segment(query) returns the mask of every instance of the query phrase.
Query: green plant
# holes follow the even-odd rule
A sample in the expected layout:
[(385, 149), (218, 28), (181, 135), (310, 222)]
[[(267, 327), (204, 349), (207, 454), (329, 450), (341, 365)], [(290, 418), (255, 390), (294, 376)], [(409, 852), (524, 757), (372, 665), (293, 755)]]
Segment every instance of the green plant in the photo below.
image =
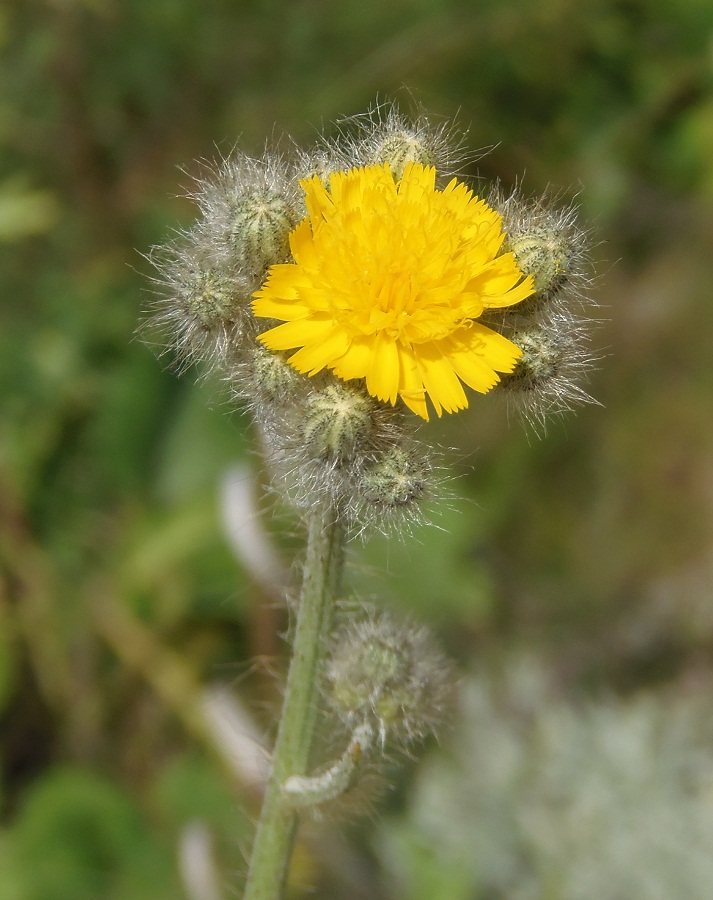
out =
[[(411, 122), (393, 108), (356, 119), (337, 141), (323, 140), (314, 150), (286, 155), (268, 151), (259, 161), (235, 152), (199, 183), (194, 195), (201, 214), (195, 225), (154, 255), (164, 293), (153, 312), (153, 325), (163, 329), (184, 363), (199, 361), (220, 372), (235, 398), (252, 410), (275, 488), (290, 499), (308, 531), (300, 595), (293, 604), (292, 659), (245, 896), (249, 900), (273, 900), (282, 894), (300, 811), (356, 800), (383, 771), (391, 750), (409, 750), (435, 731), (445, 714), (451, 670), (423, 628), (351, 600), (342, 585), (344, 547), (349, 535), (377, 528), (399, 532), (438, 485), (431, 451), (415, 435), (418, 421), (469, 406), (465, 386), (484, 394), (495, 388), (519, 400), (526, 415), (537, 420), (588, 397), (572, 380), (590, 361), (584, 347), (586, 321), (574, 312), (583, 299), (586, 234), (577, 227), (573, 210), (554, 214), (545, 200), (534, 203), (493, 190), (486, 202), (453, 175), (458, 156), (451, 131), (433, 129), (423, 117)], [(331, 759), (314, 742), (320, 721), (339, 736)]]

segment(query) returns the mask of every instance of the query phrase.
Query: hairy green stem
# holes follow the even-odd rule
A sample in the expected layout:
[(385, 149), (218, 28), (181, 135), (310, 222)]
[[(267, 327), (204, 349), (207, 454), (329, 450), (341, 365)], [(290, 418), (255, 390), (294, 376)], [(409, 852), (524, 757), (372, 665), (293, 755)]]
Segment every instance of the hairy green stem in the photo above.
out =
[(301, 594), (294, 635), (293, 652), (273, 756), (271, 776), (266, 790), (251, 859), (244, 900), (279, 900), (283, 895), (297, 824), (297, 813), (281, 790), (285, 782), (290, 776), (302, 776), (307, 773), (317, 713), (319, 667), (324, 654), (332, 621), (334, 604), (339, 591), (344, 552), (344, 531), (340, 524), (338, 511), (332, 504), (314, 506), (310, 514), (308, 539)]

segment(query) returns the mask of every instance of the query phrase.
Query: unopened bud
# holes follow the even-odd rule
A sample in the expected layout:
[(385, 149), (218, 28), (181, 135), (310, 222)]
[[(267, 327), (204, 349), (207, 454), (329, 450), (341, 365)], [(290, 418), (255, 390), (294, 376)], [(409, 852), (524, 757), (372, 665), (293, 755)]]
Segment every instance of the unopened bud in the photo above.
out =
[(501, 214), (506, 238), (503, 244), (503, 252), (512, 252), (516, 262), (525, 275), (533, 275), (535, 292), (524, 301), (510, 308), (515, 315), (522, 315), (541, 311), (548, 305), (561, 308), (573, 300), (585, 301), (584, 289), (588, 286), (590, 265), (588, 257), (589, 233), (578, 225), (577, 209), (572, 205), (558, 206), (557, 199), (546, 196), (533, 200), (525, 200), (517, 190), (509, 196), (505, 196), (497, 185), (488, 199), (489, 204)]
[(425, 166), (434, 166), (437, 160), (431, 144), (425, 136), (416, 131), (409, 131), (405, 129), (386, 134), (383, 139), (375, 148), (373, 156), (373, 163), (388, 163), (394, 178), (398, 181), (403, 175), (408, 163), (419, 163)]
[(282, 355), (276, 352), (266, 350), (262, 345), (256, 343), (253, 360), (253, 372), (254, 382), (262, 398), (269, 401), (285, 402), (289, 400), (295, 387), (299, 382), (301, 377)]
[(289, 235), (297, 223), (297, 218), (287, 198), (277, 193), (260, 192), (245, 197), (235, 206), (228, 236), (229, 242), (234, 246), (236, 255), (246, 270), (252, 273), (261, 273), (274, 264), (286, 261), (289, 254)]
[(148, 323), (150, 329), (165, 336), (163, 341), (176, 349), (179, 367), (198, 360), (213, 366), (223, 366), (248, 348), (251, 319), (250, 313), (251, 287), (243, 274), (222, 260), (214, 258), (202, 245), (201, 237), (197, 229), (193, 229), (163, 248), (156, 248), (151, 258), (159, 275), (154, 281), (161, 286), (162, 296), (154, 304), (151, 318)]
[(452, 175), (462, 159), (461, 138), (452, 127), (437, 127), (424, 116), (408, 116), (401, 113), (396, 105), (388, 105), (374, 108), (367, 116), (356, 117), (349, 123), (355, 127), (356, 134), (347, 144), (353, 161), (351, 165), (371, 165), (388, 163), (395, 180), (401, 179), (408, 164), (415, 163), (435, 167), (439, 176)]
[(316, 175), (328, 189), (331, 173), (339, 171), (344, 171), (354, 166), (353, 161), (343, 154), (337, 146), (330, 143), (325, 140), (322, 146), (310, 152), (299, 151), (298, 155), (297, 176), (298, 181), (308, 180)]
[(522, 350), (522, 355), (510, 374), (502, 376), (503, 384), (522, 390), (540, 388), (557, 375), (566, 357), (566, 344), (557, 334), (546, 328), (535, 327), (517, 333), (509, 338)]
[(534, 226), (530, 229), (508, 238), (505, 249), (512, 252), (519, 267), (525, 276), (532, 275), (534, 281), (535, 297), (541, 300), (549, 300), (565, 285), (570, 272), (574, 251), (564, 232), (553, 227), (544, 227)]
[(358, 482), (362, 498), (368, 503), (388, 509), (394, 509), (408, 505), (420, 499), (425, 493), (428, 474), (428, 468), (426, 463), (414, 448), (395, 446), (384, 451), (359, 474)]
[(237, 316), (246, 306), (245, 295), (235, 280), (215, 271), (205, 270), (194, 272), (192, 278), (185, 286), (184, 300), (188, 311), (193, 314), (200, 323), (208, 328), (235, 320)]
[(509, 394), (521, 413), (535, 427), (543, 426), (548, 416), (565, 412), (577, 404), (595, 402), (581, 386), (582, 379), (587, 376), (595, 360), (586, 345), (588, 334), (589, 322), (560, 314), (553, 314), (539, 324), (517, 330), (506, 336), (522, 350), (522, 355), (511, 373), (502, 376), (499, 388)]
[(300, 198), (301, 194), (292, 169), (278, 156), (266, 156), (261, 162), (240, 154), (236, 154), (218, 167), (211, 177), (200, 182), (195, 198), (203, 215), (197, 226), (197, 237), (204, 250), (222, 260), (226, 267), (239, 270), (254, 281), (260, 279), (271, 265), (285, 262), (289, 257), (289, 235), (304, 213), (304, 205)]
[(342, 383), (335, 383), (310, 394), (307, 400), (303, 428), (303, 438), (311, 456), (315, 458), (341, 462), (351, 458), (357, 450), (367, 442), (374, 426), (374, 404), (369, 396)]
[(372, 722), (384, 742), (389, 738), (405, 743), (422, 738), (433, 731), (442, 719), (448, 691), (450, 668), (433, 645), (425, 628), (397, 620), (385, 612), (373, 611), (369, 617), (348, 623), (333, 636), (334, 643), (326, 672), (326, 691), (329, 702), (345, 723)]

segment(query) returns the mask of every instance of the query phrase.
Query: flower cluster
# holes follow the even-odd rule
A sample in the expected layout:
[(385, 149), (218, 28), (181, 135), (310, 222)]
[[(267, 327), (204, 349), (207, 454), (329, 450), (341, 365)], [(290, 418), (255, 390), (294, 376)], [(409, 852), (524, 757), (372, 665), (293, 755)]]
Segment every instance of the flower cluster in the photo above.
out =
[(276, 745), (273, 776), (256, 841), (256, 867), (264, 860), (279, 805), (318, 810), (366, 792), (380, 781), (387, 750), (407, 750), (436, 731), (446, 708), (452, 671), (423, 628), (372, 608), (340, 606), (337, 627), (330, 631), (330, 604), (339, 594), (337, 544), (344, 539), (343, 525), (386, 527), (397, 517), (417, 514), (420, 501), (435, 491), (432, 457), (416, 438), (416, 428), (423, 420), (468, 408), (472, 394), (496, 391), (521, 402), (524, 414), (536, 423), (587, 398), (577, 378), (591, 361), (586, 349), (587, 319), (578, 314), (587, 289), (587, 234), (577, 226), (573, 209), (554, 211), (545, 199), (533, 203), (495, 187), (478, 196), (455, 172), (460, 150), (449, 129), (433, 129), (425, 119), (410, 121), (393, 109), (353, 121), (335, 140), (286, 156), (268, 151), (260, 160), (235, 152), (198, 183), (194, 196), (200, 214), (195, 224), (154, 255), (161, 292), (152, 317), (183, 365), (198, 363), (220, 374), (233, 396), (252, 410), (276, 490), (290, 498), (311, 524), (298, 617), (308, 624), (294, 630), (303, 644), (295, 652), (284, 708), (291, 728), (303, 727), (293, 713), (298, 702), (315, 711), (299, 678), (311, 678), (314, 695), (321, 688), (321, 723), (336, 742), (311, 775), (307, 758), (287, 761), (297, 743), (309, 748), (308, 735), (290, 745), (282, 729)]
[(202, 362), (220, 371), (235, 396), (252, 408), (276, 475), (298, 503), (311, 503), (317, 490), (339, 501), (359, 522), (383, 522), (429, 493), (430, 463), (413, 436), (417, 422), (467, 408), (470, 391), (486, 393), (494, 389), (520, 401), (527, 416), (535, 422), (587, 398), (578, 381), (591, 360), (586, 351), (586, 320), (573, 314), (586, 289), (586, 234), (577, 226), (573, 209), (555, 212), (545, 200), (532, 203), (494, 188), (483, 199), (453, 174), (460, 149), (449, 130), (432, 128), (423, 118), (411, 122), (394, 109), (358, 119), (334, 141), (323, 139), (315, 149), (286, 156), (268, 151), (259, 161), (235, 152), (199, 183), (194, 198), (201, 214), (196, 224), (154, 255), (163, 291), (153, 316), (184, 363)]

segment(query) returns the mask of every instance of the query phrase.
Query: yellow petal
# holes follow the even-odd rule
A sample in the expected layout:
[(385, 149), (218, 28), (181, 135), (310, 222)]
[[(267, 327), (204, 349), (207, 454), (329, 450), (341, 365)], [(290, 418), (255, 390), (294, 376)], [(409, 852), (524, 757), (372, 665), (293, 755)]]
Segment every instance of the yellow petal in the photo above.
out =
[(373, 345), (370, 363), (366, 376), (366, 385), (369, 393), (381, 400), (395, 403), (398, 390), (400, 373), (399, 356), (397, 344), (382, 332), (377, 335)]
[(283, 321), (259, 339), (273, 349), (296, 350), (289, 362), (310, 375), (328, 367), (342, 380), (365, 379), (366, 390), (384, 402), (395, 403), (398, 397), (417, 414), (427, 420), (429, 396), (438, 415), (464, 408), (468, 402), (463, 383), (485, 393), (498, 381), (498, 372), (510, 372), (521, 353), (512, 342), (476, 321), (486, 308), (508, 307), (532, 294), (532, 278), (524, 278), (511, 253), (501, 253), (504, 236), (501, 216), (455, 178), (443, 192), (436, 189), (434, 168), (410, 162), (397, 184), (387, 163), (330, 174), (329, 188), (316, 176), (302, 182), (308, 214), (290, 236), (294, 264), (273, 267), (252, 305), (256, 315)]
[(372, 352), (372, 340), (368, 338), (354, 337), (347, 350), (332, 365), (333, 370), (338, 377), (344, 380), (349, 380), (357, 378), (365, 378), (368, 370)]
[(318, 340), (308, 344), (294, 354), (289, 359), (290, 364), (300, 372), (311, 375), (315, 374), (327, 366), (337, 357), (345, 353), (349, 345), (349, 336), (343, 329), (337, 326), (331, 332), (324, 335)]
[(254, 294), (255, 297), (262, 297), (274, 293), (281, 297), (288, 299), (295, 299), (298, 295), (298, 285), (304, 282), (304, 276), (298, 267), (293, 264), (279, 264), (271, 267), (268, 277), (261, 289)]
[(270, 318), (287, 321), (300, 319), (310, 315), (311, 309), (308, 305), (299, 303), (293, 299), (289, 299), (278, 296), (273, 296), (268, 292), (264, 291), (252, 301), (253, 312), (257, 317)]
[(482, 357), (483, 361), (497, 371), (503, 373), (508, 373), (512, 371), (517, 361), (522, 355), (520, 348), (502, 335), (485, 326), (478, 323), (473, 323), (470, 329), (472, 340), (478, 339), (478, 352)]
[(399, 395), (405, 404), (415, 413), (427, 421), (429, 420), (425, 388), (416, 361), (413, 348), (403, 344), (399, 349), (400, 376), (399, 385)]
[(406, 406), (413, 412), (418, 415), (426, 421), (430, 421), (425, 395), (425, 389), (416, 392), (409, 391), (401, 394), (402, 399)]
[(403, 176), (399, 184), (398, 189), (399, 196), (407, 198), (419, 199), (423, 196), (424, 192), (434, 192), (436, 171), (434, 166), (425, 166), (410, 161), (405, 167)]
[(490, 296), (483, 296), (484, 305), (489, 308), (496, 308), (513, 305), (522, 301), (530, 296), (534, 293), (534, 280), (532, 275), (529, 275), (519, 284), (508, 291), (499, 298)]
[(307, 318), (282, 324), (259, 335), (258, 339), (270, 350), (284, 350), (293, 349), (322, 339), (334, 329), (335, 324), (331, 318)]
[(447, 357), (444, 357), (438, 345), (428, 345), (417, 349), (417, 362), (428, 396), (433, 403), (439, 416), (441, 415), (441, 407), (448, 412), (453, 412), (468, 407), (468, 401), (456, 373)]
[(472, 323), (470, 328), (465, 328), (441, 342), (441, 347), (457, 376), (471, 388), (482, 393), (487, 393), (499, 380), (498, 372), (511, 372), (521, 352), (514, 344), (495, 332), (477, 323)]
[(328, 217), (334, 210), (334, 204), (332, 198), (319, 177), (316, 175), (300, 182), (305, 192), (305, 202), (308, 212), (308, 216), (312, 223), (313, 228), (317, 226), (320, 221)]

